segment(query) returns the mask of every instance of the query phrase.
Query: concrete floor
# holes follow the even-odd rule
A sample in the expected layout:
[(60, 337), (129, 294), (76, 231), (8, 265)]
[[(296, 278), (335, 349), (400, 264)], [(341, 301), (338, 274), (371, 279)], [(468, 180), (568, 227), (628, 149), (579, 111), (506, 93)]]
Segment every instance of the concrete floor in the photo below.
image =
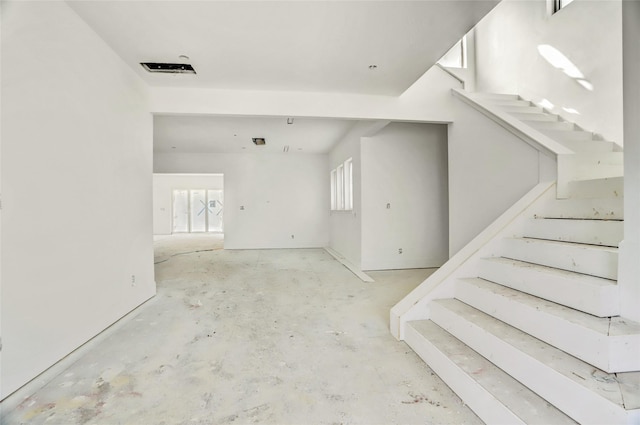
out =
[(369, 273), (376, 283), (364, 283), (322, 249), (224, 251), (220, 236), (169, 236), (155, 241), (157, 294), (140, 312), (103, 341), (96, 343), (83, 357), (4, 417), (5, 424), (239, 424), (254, 423), (277, 424), (383, 424), (482, 423), (404, 343), (394, 340), (388, 330), (388, 309), (434, 270), (412, 270)]

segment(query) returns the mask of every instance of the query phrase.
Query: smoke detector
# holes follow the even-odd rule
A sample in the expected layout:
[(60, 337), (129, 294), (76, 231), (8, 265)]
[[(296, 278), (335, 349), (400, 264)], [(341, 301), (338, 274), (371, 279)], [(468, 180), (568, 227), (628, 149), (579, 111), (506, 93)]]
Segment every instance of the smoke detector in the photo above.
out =
[(192, 65), (183, 63), (164, 63), (144, 62), (139, 64), (149, 72), (154, 73), (188, 74), (196, 74), (196, 72)]

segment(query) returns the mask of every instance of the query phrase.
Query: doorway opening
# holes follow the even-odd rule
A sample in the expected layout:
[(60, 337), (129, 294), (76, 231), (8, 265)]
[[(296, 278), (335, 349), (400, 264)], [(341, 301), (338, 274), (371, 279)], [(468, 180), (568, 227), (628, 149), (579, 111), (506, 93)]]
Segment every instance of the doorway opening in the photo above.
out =
[(172, 194), (173, 208), (172, 233), (204, 233), (208, 232), (219, 233), (224, 233), (223, 215), (224, 207), (223, 190), (203, 189), (174, 189)]

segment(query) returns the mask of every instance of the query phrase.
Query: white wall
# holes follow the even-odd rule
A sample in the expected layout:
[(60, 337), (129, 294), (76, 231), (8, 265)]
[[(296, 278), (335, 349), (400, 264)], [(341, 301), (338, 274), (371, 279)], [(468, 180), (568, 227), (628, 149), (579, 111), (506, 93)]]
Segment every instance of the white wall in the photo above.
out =
[[(537, 102), (544, 98), (555, 105), (553, 111), (591, 131), (603, 134), (607, 139), (623, 145), (622, 122), (622, 14), (620, 1), (602, 1), (576, 0), (554, 15), (549, 16), (546, 1), (504, 0), (476, 26), (477, 91), (515, 93)], [(538, 45), (550, 45), (565, 55), (594, 87), (593, 91), (587, 90), (559, 69), (555, 68), (540, 55)], [(580, 115), (565, 112), (563, 107), (576, 109)]]
[(2, 222), (2, 350), (1, 393), (4, 398), (154, 294), (152, 227), (152, 123), (145, 86), (133, 72), (64, 2), (2, 2)]
[(327, 167), (327, 155), (290, 153), (284, 154), (168, 154), (156, 153), (154, 157), (154, 172), (159, 173), (224, 173), (225, 221), (225, 249), (296, 248), (321, 247), (327, 246), (329, 241), (329, 201)]
[(449, 256), (455, 254), (539, 182), (555, 178), (544, 170), (555, 170), (555, 160), (544, 155), (481, 113), (461, 101), (456, 100), (455, 122), (449, 125), (449, 144), (448, 148), (449, 168)]
[(361, 163), (362, 169), (362, 270), (370, 270), (437, 267), (443, 264), (448, 258), (447, 125), (391, 123), (373, 136), (362, 139)]
[(624, 129), (626, 142), (625, 146), (624, 161), (625, 174), (624, 181), (624, 241), (620, 248), (620, 267), (618, 284), (621, 290), (622, 307), (622, 316), (640, 322), (640, 309), (637, 304), (640, 299), (640, 263), (638, 259), (640, 255), (640, 119), (640, 53), (638, 42), (640, 35), (640, 2), (634, 1), (625, 1), (623, 5), (624, 53)]
[(173, 209), (172, 198), (173, 190), (180, 189), (198, 189), (223, 190), (223, 175), (217, 174), (204, 175), (200, 174), (153, 174), (153, 231), (154, 235), (167, 235), (172, 233), (172, 207)]

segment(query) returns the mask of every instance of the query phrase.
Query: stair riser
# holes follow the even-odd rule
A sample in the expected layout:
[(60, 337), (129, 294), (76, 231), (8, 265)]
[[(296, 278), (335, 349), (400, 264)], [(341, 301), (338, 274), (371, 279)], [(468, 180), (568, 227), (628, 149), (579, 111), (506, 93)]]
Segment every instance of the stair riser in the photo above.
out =
[(619, 192), (617, 196), (613, 193), (609, 194), (602, 194), (592, 190), (588, 190), (585, 196), (578, 196), (570, 191), (569, 186), (570, 182), (609, 178), (617, 178), (623, 176), (624, 172), (624, 160), (622, 152), (609, 152), (605, 153), (582, 153), (574, 155), (557, 155), (558, 175), (557, 196), (559, 199), (580, 197), (583, 198), (596, 198), (611, 197), (622, 198), (622, 192)]
[(609, 279), (616, 280), (618, 272), (618, 253), (616, 248), (607, 249), (590, 245), (582, 245), (551, 243), (537, 239), (516, 239), (506, 238), (501, 243), (501, 253), (503, 257), (570, 271)]
[(623, 186), (624, 182), (622, 177), (610, 178), (592, 181), (592, 180), (570, 182), (568, 186), (571, 197), (578, 198), (608, 197), (616, 199), (621, 203), (624, 192)]
[(525, 114), (533, 113), (534, 114), (542, 114), (545, 112), (542, 108), (535, 106), (513, 106), (497, 105), (493, 105), (498, 109), (502, 111), (510, 114), (514, 113)]
[(563, 145), (577, 153), (597, 153), (612, 152), (615, 145), (611, 142), (602, 141), (586, 140), (577, 141), (573, 140), (564, 140), (562, 143)]
[(617, 247), (623, 239), (623, 222), (617, 221), (591, 220), (531, 219), (527, 225), (524, 235), (526, 237), (580, 243), (607, 246)]
[(619, 315), (619, 300), (618, 289), (616, 285), (602, 286), (586, 285), (578, 279), (568, 278), (563, 275), (543, 272), (530, 268), (513, 266), (486, 260), (480, 260), (478, 277), (489, 281), (572, 308), (600, 317), (607, 317)]
[(622, 336), (612, 337), (609, 346), (610, 353), (609, 357), (611, 358), (610, 369), (616, 371), (640, 371), (640, 366), (638, 365), (640, 362), (640, 336), (636, 335), (626, 335)]
[(626, 412), (621, 408), (591, 392), (544, 364), (533, 358), (466, 319), (434, 303), (431, 307), (431, 320), (525, 385), (578, 422), (583, 424), (626, 423), (628, 419)]
[(621, 199), (611, 199), (613, 198), (597, 199), (571, 198), (572, 199), (557, 200), (549, 204), (542, 206), (536, 211), (535, 216), (541, 218), (565, 218), (603, 220), (624, 220), (624, 207)]
[(500, 108), (511, 107), (524, 107), (533, 106), (530, 101), (520, 100), (491, 100), (489, 103), (495, 106)]
[(519, 96), (515, 94), (490, 93), (475, 93), (474, 95), (479, 98), (483, 100), (491, 102), (492, 101), (500, 101), (507, 100), (505, 101), (517, 100), (521, 100)]
[(495, 398), (484, 388), (471, 378), (443, 353), (411, 327), (407, 326), (405, 333), (405, 341), (429, 366), (485, 423), (524, 424), (521, 420)]
[[(456, 284), (455, 298), (514, 327), (564, 351), (596, 367), (609, 373), (640, 370), (640, 357), (639, 353), (640, 342), (638, 336), (630, 337), (609, 337), (605, 334), (540, 310), (529, 305), (517, 302), (510, 298), (483, 289), (463, 280), (458, 280)], [(622, 349), (618, 349), (621, 344), (626, 344)]]
[(561, 142), (566, 141), (590, 141), (594, 140), (592, 133), (582, 131), (562, 130), (557, 130), (540, 128), (537, 130), (546, 135), (554, 140)]
[(532, 121), (526, 120), (528, 121), (522, 121), (531, 126), (539, 130), (560, 130), (571, 131), (575, 130), (575, 125), (571, 123), (559, 121), (553, 122), (542, 121), (534, 120), (530, 120)]
[(526, 113), (510, 112), (510, 115), (520, 120), (525, 121), (553, 122), (558, 122), (558, 116), (550, 114), (540, 113)]

